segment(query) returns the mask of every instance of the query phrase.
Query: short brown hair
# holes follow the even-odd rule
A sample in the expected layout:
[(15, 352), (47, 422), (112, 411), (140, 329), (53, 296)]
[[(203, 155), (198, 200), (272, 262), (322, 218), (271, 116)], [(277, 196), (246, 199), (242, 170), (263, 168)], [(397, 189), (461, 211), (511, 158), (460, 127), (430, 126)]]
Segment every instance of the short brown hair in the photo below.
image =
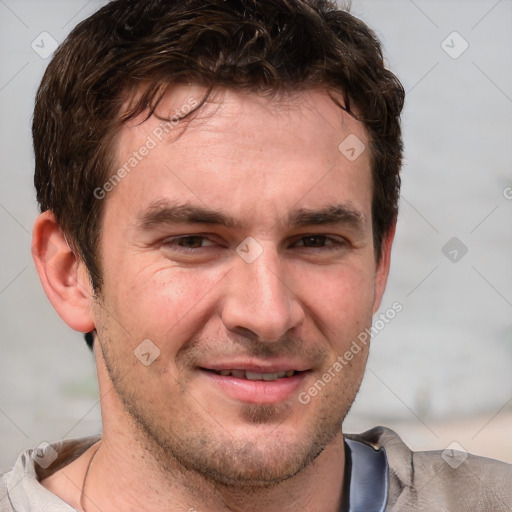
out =
[[(385, 68), (379, 40), (365, 24), (328, 0), (114, 0), (78, 25), (59, 48), (47, 69), (37, 94), (33, 122), (35, 161), (35, 185), (41, 211), (52, 210), (60, 226), (87, 266), (95, 290), (101, 290), (102, 278), (98, 250), (103, 203), (93, 193), (113, 172), (113, 145), (121, 124), (146, 111), (152, 115), (166, 87), (173, 83), (190, 82), (206, 86), (242, 89), (254, 92), (294, 91), (320, 87), (342, 93), (344, 104), (339, 106), (353, 115), (354, 106), (369, 135), (373, 181), (372, 213), (375, 251), (379, 258), (384, 237), (397, 216), (402, 155), (400, 118), (405, 92), (397, 78)], [(121, 115), (123, 92), (136, 89), (139, 83), (149, 83), (129, 112)]]

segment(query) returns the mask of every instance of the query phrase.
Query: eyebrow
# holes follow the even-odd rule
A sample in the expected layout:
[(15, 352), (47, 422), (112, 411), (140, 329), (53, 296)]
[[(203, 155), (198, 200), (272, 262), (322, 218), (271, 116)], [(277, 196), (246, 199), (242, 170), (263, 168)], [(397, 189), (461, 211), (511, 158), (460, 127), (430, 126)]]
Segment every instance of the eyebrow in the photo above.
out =
[(140, 219), (139, 224), (142, 229), (147, 230), (154, 229), (162, 225), (168, 224), (179, 223), (217, 225), (222, 225), (231, 228), (239, 228), (241, 223), (233, 217), (221, 212), (211, 210), (204, 206), (189, 204), (174, 204), (167, 201), (160, 200), (151, 204), (143, 214)]
[(332, 205), (319, 209), (306, 209), (302, 208), (290, 212), (287, 219), (287, 223), (293, 227), (301, 227), (313, 225), (345, 225), (356, 230), (364, 230), (366, 224), (364, 215), (360, 212), (348, 205)]
[[(175, 204), (162, 199), (151, 204), (141, 216), (138, 224), (142, 230), (151, 230), (167, 224), (181, 223), (192, 224), (218, 225), (234, 229), (241, 229), (243, 223), (222, 211), (215, 211), (203, 206), (186, 203), (182, 204)], [(291, 211), (284, 217), (284, 224), (294, 228), (325, 225), (343, 225), (358, 231), (363, 231), (366, 225), (365, 216), (349, 205), (338, 204), (316, 209), (299, 208)]]

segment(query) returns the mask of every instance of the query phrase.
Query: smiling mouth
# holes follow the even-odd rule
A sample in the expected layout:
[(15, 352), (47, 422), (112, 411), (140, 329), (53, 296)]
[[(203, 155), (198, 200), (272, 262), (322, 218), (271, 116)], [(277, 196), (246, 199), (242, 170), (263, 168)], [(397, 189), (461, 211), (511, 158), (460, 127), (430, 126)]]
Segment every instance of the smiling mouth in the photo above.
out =
[(275, 381), (281, 379), (286, 379), (303, 372), (293, 370), (271, 373), (263, 373), (234, 369), (230, 369), (214, 370), (203, 368), (203, 370), (225, 377), (232, 377), (240, 379), (244, 379), (254, 381)]

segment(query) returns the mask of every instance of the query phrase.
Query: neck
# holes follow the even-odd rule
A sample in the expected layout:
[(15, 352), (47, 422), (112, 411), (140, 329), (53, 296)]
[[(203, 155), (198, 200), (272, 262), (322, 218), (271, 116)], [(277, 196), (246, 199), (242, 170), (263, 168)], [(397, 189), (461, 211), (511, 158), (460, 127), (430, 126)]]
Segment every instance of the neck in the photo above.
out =
[(344, 456), (343, 439), (341, 434), (306, 468), (295, 476), (270, 488), (252, 487), (239, 487), (220, 485), (184, 468), (176, 461), (159, 462), (143, 443), (133, 443), (133, 438), (127, 439), (114, 432), (110, 435), (106, 432), (88, 475), (86, 495), (84, 502), (86, 512), (117, 510), (128, 512), (167, 512), (175, 510), (221, 512), (254, 512), (264, 510), (268, 512), (295, 510), (321, 510), (327, 512), (337, 512), (340, 508), (344, 471)]

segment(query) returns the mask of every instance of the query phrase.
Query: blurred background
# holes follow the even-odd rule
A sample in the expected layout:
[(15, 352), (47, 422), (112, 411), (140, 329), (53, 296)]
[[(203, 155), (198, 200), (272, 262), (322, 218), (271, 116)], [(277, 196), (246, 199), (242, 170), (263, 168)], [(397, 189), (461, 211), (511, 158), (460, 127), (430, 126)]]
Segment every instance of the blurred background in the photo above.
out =
[[(403, 125), (406, 152), (400, 215), (388, 289), (381, 308), (383, 314), (397, 301), (404, 307), (391, 321), (376, 326), (365, 380), (343, 430), (357, 433), (378, 424), (394, 428), (413, 449), (443, 449), (449, 446), (512, 462), (512, 58), (512, 0), (363, 0), (352, 1), (352, 12), (373, 27), (383, 42), (389, 67), (401, 78), (407, 92)], [(30, 126), (34, 97), (39, 82), (57, 44), (79, 22), (106, 2), (97, 0), (0, 0), (0, 328), (0, 472), (10, 468), (20, 450), (48, 441), (97, 433), (102, 429), (93, 359), (81, 336), (68, 328), (56, 315), (43, 293), (30, 256), (31, 228), (37, 213), (33, 183), (33, 161)]]

